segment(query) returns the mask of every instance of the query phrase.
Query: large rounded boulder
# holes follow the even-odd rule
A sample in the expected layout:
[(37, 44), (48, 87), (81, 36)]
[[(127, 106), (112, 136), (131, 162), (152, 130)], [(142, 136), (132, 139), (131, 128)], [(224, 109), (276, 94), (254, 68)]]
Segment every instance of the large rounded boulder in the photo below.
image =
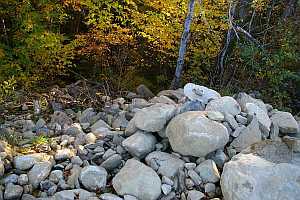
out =
[(205, 156), (209, 153), (224, 147), (227, 143), (229, 139), (229, 135), (227, 129), (222, 124), (206, 118), (204, 112), (196, 111), (191, 111), (178, 115), (172, 119), (168, 125), (166, 130), (166, 134), (170, 142), (171, 146), (174, 151), (179, 153), (183, 155), (201, 157)]
[(253, 145), (243, 151), (239, 154), (233, 157), (231, 161), (225, 164), (221, 178), (221, 184), (222, 192), (224, 196), (224, 200), (271, 200), (294, 199), (299, 199), (300, 195), (300, 186), (299, 182), (300, 178), (300, 165), (299, 161), (300, 155), (292, 152), (286, 144), (278, 141), (269, 141), (267, 140)]

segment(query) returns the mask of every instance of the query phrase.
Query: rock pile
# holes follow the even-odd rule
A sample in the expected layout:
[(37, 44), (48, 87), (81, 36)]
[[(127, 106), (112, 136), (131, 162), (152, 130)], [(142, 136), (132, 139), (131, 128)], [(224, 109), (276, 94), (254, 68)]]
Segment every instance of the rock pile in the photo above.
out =
[(17, 199), (28, 200), (38, 199), (45, 200), (123, 200), (170, 200), (174, 199), (187, 200), (214, 199), (235, 200), (265, 200), (300, 199), (300, 143), (299, 124), (290, 113), (279, 111), (264, 102), (245, 93), (240, 93), (232, 97), (226, 96), (222, 97), (219, 93), (211, 89), (189, 83), (183, 89), (162, 91), (156, 96), (142, 84), (138, 89), (138, 94), (130, 93), (126, 97), (112, 100), (107, 96), (105, 105), (99, 113), (92, 107), (76, 113), (71, 109), (59, 110), (55, 111), (47, 123), (41, 116), (34, 122), (32, 116), (15, 117), (1, 125), (1, 132), (15, 132), (24, 138), (23, 148), (29, 147), (27, 142), (38, 138), (47, 138), (46, 142), (37, 144), (34, 150), (24, 153), (16, 152), (4, 141), (0, 141), (0, 173), (1, 179), (0, 200), (13, 200)]

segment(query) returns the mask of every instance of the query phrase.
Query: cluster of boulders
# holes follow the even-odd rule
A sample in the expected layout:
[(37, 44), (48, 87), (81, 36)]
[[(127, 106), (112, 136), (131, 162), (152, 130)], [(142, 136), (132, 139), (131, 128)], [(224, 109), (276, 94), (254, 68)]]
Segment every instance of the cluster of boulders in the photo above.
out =
[[(71, 200), (158, 200), (198, 200), (202, 199), (225, 200), (265, 200), (300, 199), (300, 141), (299, 122), (289, 113), (276, 110), (270, 105), (245, 93), (239, 93), (233, 96), (222, 96), (217, 92), (208, 88), (189, 83), (183, 89), (162, 91), (155, 96), (144, 86), (140, 86), (135, 93), (130, 93), (125, 97), (111, 100), (110, 97), (103, 97), (106, 103), (99, 113), (92, 108), (76, 112), (72, 109), (56, 110), (49, 120), (30, 115), (14, 116), (1, 125), (1, 132), (18, 134), (23, 137), (21, 149), (30, 149), (21, 153), (4, 141), (0, 141), (0, 200), (29, 200), (36, 199)], [(35, 149), (31, 148), (31, 142), (35, 141)], [(38, 142), (37, 137), (46, 141)]]

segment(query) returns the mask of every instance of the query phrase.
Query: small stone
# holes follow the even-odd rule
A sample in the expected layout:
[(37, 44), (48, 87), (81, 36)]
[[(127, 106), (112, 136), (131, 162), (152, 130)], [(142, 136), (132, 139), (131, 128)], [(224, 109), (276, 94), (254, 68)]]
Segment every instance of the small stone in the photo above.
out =
[(214, 161), (219, 168), (221, 169), (225, 163), (226, 162), (229, 160), (228, 156), (223, 152), (224, 151), (220, 149), (218, 150), (217, 150), (211, 159), (214, 160)]
[(247, 118), (242, 116), (243, 115), (236, 115), (236, 120), (239, 124), (240, 123), (244, 125), (247, 125), (248, 121), (248, 119)]
[(195, 163), (185, 163), (184, 165), (187, 170), (188, 168), (188, 170), (196, 168), (197, 164)]
[(97, 138), (91, 131), (90, 133), (86, 134), (85, 138), (86, 144), (94, 144), (96, 142)]
[(18, 178), (18, 184), (20, 185), (24, 185), (28, 184), (29, 181), (28, 178), (27, 174), (21, 174)]
[(129, 195), (124, 195), (124, 200), (138, 200), (135, 196)]
[(216, 165), (214, 161), (209, 159), (210, 160), (206, 160), (198, 165), (195, 170), (200, 176), (203, 182), (205, 183), (209, 182), (214, 183), (218, 182), (220, 178), (220, 175)]
[(225, 116), (225, 121), (227, 121), (232, 129), (234, 130), (239, 126), (233, 115), (229, 114), (226, 113)]
[(206, 183), (204, 187), (205, 189), (205, 193), (208, 194), (209, 197), (214, 197), (215, 196), (216, 188), (215, 184), (211, 183)]
[(47, 193), (49, 196), (53, 196), (56, 192), (58, 187), (55, 185), (54, 185), (48, 189)]
[(62, 150), (57, 150), (56, 154), (55, 155), (55, 160), (62, 161), (62, 160), (71, 159), (74, 155), (75, 157), (75, 154), (73, 150), (69, 149), (60, 149)]
[(167, 184), (173, 186), (174, 184), (174, 183), (171, 179), (166, 176), (162, 176), (162, 182), (163, 184)]
[(108, 193), (103, 193), (105, 194), (101, 194), (100, 197), (101, 200), (124, 200), (118, 196), (114, 194)]
[(198, 186), (199, 185), (201, 185), (202, 181), (201, 177), (193, 170), (189, 170), (188, 172), (188, 176), (193, 180), (194, 184)]
[(225, 118), (223, 114), (221, 112), (215, 111), (208, 111), (207, 113), (207, 117), (212, 120), (217, 121), (224, 121), (224, 117)]
[(188, 178), (185, 179), (185, 184), (186, 188), (190, 190), (191, 188), (192, 190), (195, 185), (194, 181), (192, 179)]
[(190, 190), (192, 191), (188, 191), (188, 193), (187, 200), (200, 200), (206, 196), (201, 192), (196, 190)]
[(163, 194), (168, 195), (172, 190), (172, 186), (171, 186), (167, 184), (162, 184), (161, 188), (163, 193)]
[(23, 187), (19, 186), (20, 185), (15, 185), (11, 183), (9, 184), (5, 187), (4, 198), (6, 200), (13, 200), (20, 199), (22, 195), (23, 191)]

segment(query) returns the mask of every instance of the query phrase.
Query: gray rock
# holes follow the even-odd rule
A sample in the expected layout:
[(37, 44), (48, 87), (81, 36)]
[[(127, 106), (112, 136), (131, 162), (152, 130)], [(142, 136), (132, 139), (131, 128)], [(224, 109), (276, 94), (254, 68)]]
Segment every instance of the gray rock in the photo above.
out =
[(188, 112), (178, 115), (174, 118), (171, 121), (168, 125), (166, 131), (167, 136), (170, 142), (171, 146), (174, 151), (179, 153), (183, 155), (189, 155), (198, 157), (205, 156), (209, 153), (225, 146), (229, 139), (228, 131), (227, 131), (226, 127), (219, 123), (211, 120), (203, 116), (203, 112), (191, 111), (193, 112)]
[(236, 121), (241, 124), (246, 125), (247, 125), (248, 121), (248, 119), (247, 118), (242, 116), (243, 115), (236, 115)]
[(35, 189), (39, 187), (40, 182), (46, 179), (50, 173), (52, 167), (52, 163), (48, 161), (43, 161), (45, 162), (40, 162), (35, 164), (32, 169), (28, 172), (28, 176), (29, 182)]
[(144, 108), (138, 111), (135, 115), (135, 123), (136, 127), (142, 130), (149, 132), (157, 132), (164, 128), (164, 127), (169, 120), (175, 115), (176, 108), (174, 105), (164, 104), (159, 103), (152, 106)]
[(240, 135), (236, 138), (235, 138), (231, 144), (231, 146), (232, 146), (239, 152), (251, 145), (252, 144), (261, 141), (262, 136), (257, 119), (254, 117), (249, 125), (241, 131)]
[(108, 149), (104, 154), (102, 158), (105, 160), (112, 156), (112, 155), (116, 154), (116, 151), (112, 150), (113, 149)]
[(108, 175), (106, 170), (102, 167), (96, 166), (87, 166), (82, 169), (82, 170), (79, 178), (81, 183), (82, 183), (85, 188), (90, 191), (96, 191), (96, 190), (104, 188), (106, 186), (107, 176)]
[(16, 185), (9, 183), (11, 184), (9, 184), (5, 187), (4, 198), (6, 200), (17, 200), (21, 198), (23, 191), (23, 187), (19, 186), (20, 185)]
[(142, 84), (140, 85), (136, 88), (137, 95), (138, 94), (143, 97), (146, 98), (151, 98), (155, 96), (150, 89), (146, 86)]
[(185, 162), (177, 157), (177, 156), (163, 152), (157, 151), (156, 151), (149, 154), (148, 155), (145, 159), (146, 163), (159, 174), (165, 176), (170, 177), (174, 177), (177, 173), (179, 168), (183, 168), (185, 163), (183, 163)]
[(124, 195), (124, 200), (138, 200), (135, 196), (129, 195)]
[(57, 151), (54, 157), (55, 157), (55, 160), (60, 161), (68, 159), (70, 159), (75, 156), (74, 150), (68, 149), (70, 148), (64, 148), (66, 149), (57, 150)]
[(42, 153), (37, 153), (33, 154), (30, 154), (26, 155), (16, 156), (14, 159), (14, 165), (16, 169), (21, 170), (27, 170), (31, 168), (35, 163), (43, 161), (47, 161), (51, 160), (52, 157), (47, 155), (48, 154)]
[(199, 164), (195, 169), (195, 171), (199, 174), (201, 178), (204, 183), (209, 183), (207, 182), (215, 183), (219, 181), (220, 177), (220, 175), (217, 167), (214, 161), (209, 159), (210, 160), (206, 160)]
[(91, 126), (91, 132), (96, 133), (98, 133), (104, 131), (110, 130), (110, 126), (104, 121), (100, 119), (101, 120), (99, 120)]
[(166, 176), (162, 176), (162, 182), (163, 184), (167, 184), (173, 186), (174, 184), (174, 183), (171, 179)]
[(255, 115), (258, 121), (262, 131), (268, 133), (269, 133), (271, 124), (271, 121), (267, 113), (258, 106), (256, 104), (252, 103), (247, 103), (246, 106), (246, 113), (247, 111), (248, 115), (253, 116)]
[(89, 198), (94, 197), (96, 197), (96, 194), (94, 193), (92, 193), (82, 189), (76, 189), (72, 190), (66, 190), (59, 192), (58, 192), (54, 195), (55, 199), (56, 200), (72, 200), (76, 199), (81, 200), (89, 200)]
[(65, 179), (64, 178), (63, 175), (63, 171), (59, 170), (55, 170), (51, 171), (51, 172), (49, 176), (49, 180), (56, 184), (61, 180)]
[(94, 144), (96, 142), (97, 138), (91, 131), (90, 133), (86, 134), (85, 137), (86, 144)]
[(215, 111), (207, 111), (207, 117), (212, 120), (217, 121), (224, 121), (225, 117), (224, 116), (221, 112)]
[(151, 103), (160, 103), (167, 104), (176, 105), (176, 104), (173, 100), (166, 96), (162, 95), (158, 97), (154, 97), (148, 101)]
[(144, 158), (146, 155), (155, 150), (156, 139), (153, 135), (148, 133), (144, 133), (140, 131), (137, 132), (126, 139), (122, 142), (123, 147), (133, 156), (135, 156), (139, 158)]
[(214, 197), (215, 196), (216, 188), (215, 184), (211, 183), (206, 183), (204, 187), (205, 193), (208, 194), (209, 197)]
[(206, 196), (201, 192), (196, 190), (190, 190), (192, 191), (188, 191), (188, 193), (187, 200), (200, 200)]
[(163, 193), (163, 194), (168, 195), (172, 190), (172, 186), (166, 184), (162, 184), (161, 189)]
[(122, 157), (118, 154), (114, 154), (103, 162), (102, 162), (100, 166), (108, 170), (112, 170), (118, 167), (122, 162)]
[(51, 117), (51, 124), (56, 124), (56, 123), (60, 125), (63, 129), (64, 130), (66, 130), (72, 125), (73, 121), (67, 114), (61, 111), (55, 111), (53, 115)]
[[(22, 196), (22, 200), (36, 200), (36, 197), (33, 196), (29, 194), (23, 194)], [(0, 199), (2, 200), (1, 197)]]
[(184, 93), (182, 89), (179, 89), (175, 90), (165, 90), (161, 91), (156, 95), (159, 96), (166, 96), (172, 99), (176, 99), (174, 100), (178, 101), (183, 98), (184, 98), (185, 94), (184, 96)]
[(226, 96), (210, 101), (207, 105), (205, 110), (208, 111), (218, 111), (222, 113), (226, 113), (230, 114), (234, 116), (240, 113), (241, 112), (241, 108), (240, 106), (235, 99), (229, 96)]
[(197, 164), (195, 163), (185, 163), (185, 165), (184, 165), (187, 170), (188, 168), (188, 170), (196, 168)]
[(222, 151), (224, 150), (218, 149), (212, 157), (211, 159), (214, 160), (214, 161), (219, 168), (221, 169), (225, 163), (226, 162), (229, 160), (228, 156)]
[(11, 174), (7, 176), (4, 178), (4, 184), (6, 185), (10, 183), (17, 184), (18, 180), (18, 175), (14, 174)]
[(221, 179), (221, 184), (222, 192), (224, 196), (224, 200), (243, 200), (247, 199), (252, 200), (261, 199), (268, 200), (299, 199), (300, 192), (299, 187), (300, 167), (300, 163), (295, 160), (297, 157), (299, 160), (299, 156), (294, 153), (294, 157), (292, 152), (286, 144), (278, 141), (271, 141), (268, 140), (257, 143), (246, 149), (241, 153), (233, 157), (232, 160), (225, 164)]
[(202, 102), (203, 104), (207, 104), (210, 100), (221, 98), (221, 95), (217, 92), (213, 90), (203, 86), (196, 85), (192, 83), (189, 83), (184, 86), (184, 95), (188, 97), (190, 100), (194, 101), (196, 100)]
[(126, 162), (125, 166), (121, 170), (113, 179), (113, 186), (116, 191), (119, 195), (123, 195), (127, 194), (135, 196), (139, 199), (148, 200), (156, 200), (160, 196), (161, 192), (161, 181), (158, 175), (151, 168), (136, 160), (131, 159)]
[(280, 132), (285, 133), (298, 133), (299, 131), (298, 123), (297, 122), (291, 114), (292, 113), (277, 111), (271, 117), (272, 122), (279, 127)]
[(129, 122), (126, 118), (126, 113), (125, 111), (121, 111), (117, 116), (113, 118), (112, 125), (113, 128), (119, 128), (123, 129), (127, 127)]
[(111, 193), (103, 193), (105, 194), (101, 194), (100, 197), (101, 200), (123, 200), (123, 199), (116, 195)]
[(72, 164), (81, 166), (83, 163), (83, 162), (79, 156), (74, 156), (71, 158), (71, 162)]
[(79, 122), (82, 123), (90, 123), (91, 125), (91, 121), (93, 117), (98, 113), (94, 112), (94, 109), (92, 108), (87, 108), (87, 109), (83, 111), (79, 117)]
[(28, 178), (27, 174), (21, 174), (18, 178), (18, 184), (20, 185), (24, 185), (28, 184), (29, 181)]
[(1, 158), (0, 156), (0, 177), (2, 177), (4, 175), (5, 171), (4, 163)]
[[(77, 188), (75, 187), (79, 185), (79, 177), (81, 173), (82, 168), (80, 166), (76, 165), (74, 165), (70, 171), (70, 175), (67, 178), (67, 183), (69, 187), (69, 188), (73, 189), (75, 188)], [(60, 179), (58, 180), (62, 180), (64, 179)]]
[(138, 129), (135, 124), (135, 117), (134, 117), (129, 121), (124, 133), (125, 133), (125, 136), (130, 136), (136, 132), (138, 131)]
[(288, 136), (284, 136), (282, 139), (282, 141), (286, 143), (293, 152), (300, 153), (300, 138), (292, 137)]
[(228, 123), (233, 130), (235, 130), (239, 126), (233, 115), (225, 113), (225, 121), (228, 122)]
[(243, 93), (238, 93), (235, 97), (236, 101), (240, 104), (242, 111), (246, 111), (246, 104), (249, 103), (253, 103), (260, 107), (265, 113), (268, 113), (266, 106), (263, 101), (259, 100), (261, 99), (256, 99), (247, 94), (242, 92)]
[(193, 170), (188, 170), (188, 175), (193, 181), (196, 186), (197, 186), (201, 185), (202, 181), (201, 177)]
[(231, 136), (236, 138), (237, 137), (241, 134), (246, 127), (247, 126), (242, 125), (240, 126), (239, 126), (230, 134)]

